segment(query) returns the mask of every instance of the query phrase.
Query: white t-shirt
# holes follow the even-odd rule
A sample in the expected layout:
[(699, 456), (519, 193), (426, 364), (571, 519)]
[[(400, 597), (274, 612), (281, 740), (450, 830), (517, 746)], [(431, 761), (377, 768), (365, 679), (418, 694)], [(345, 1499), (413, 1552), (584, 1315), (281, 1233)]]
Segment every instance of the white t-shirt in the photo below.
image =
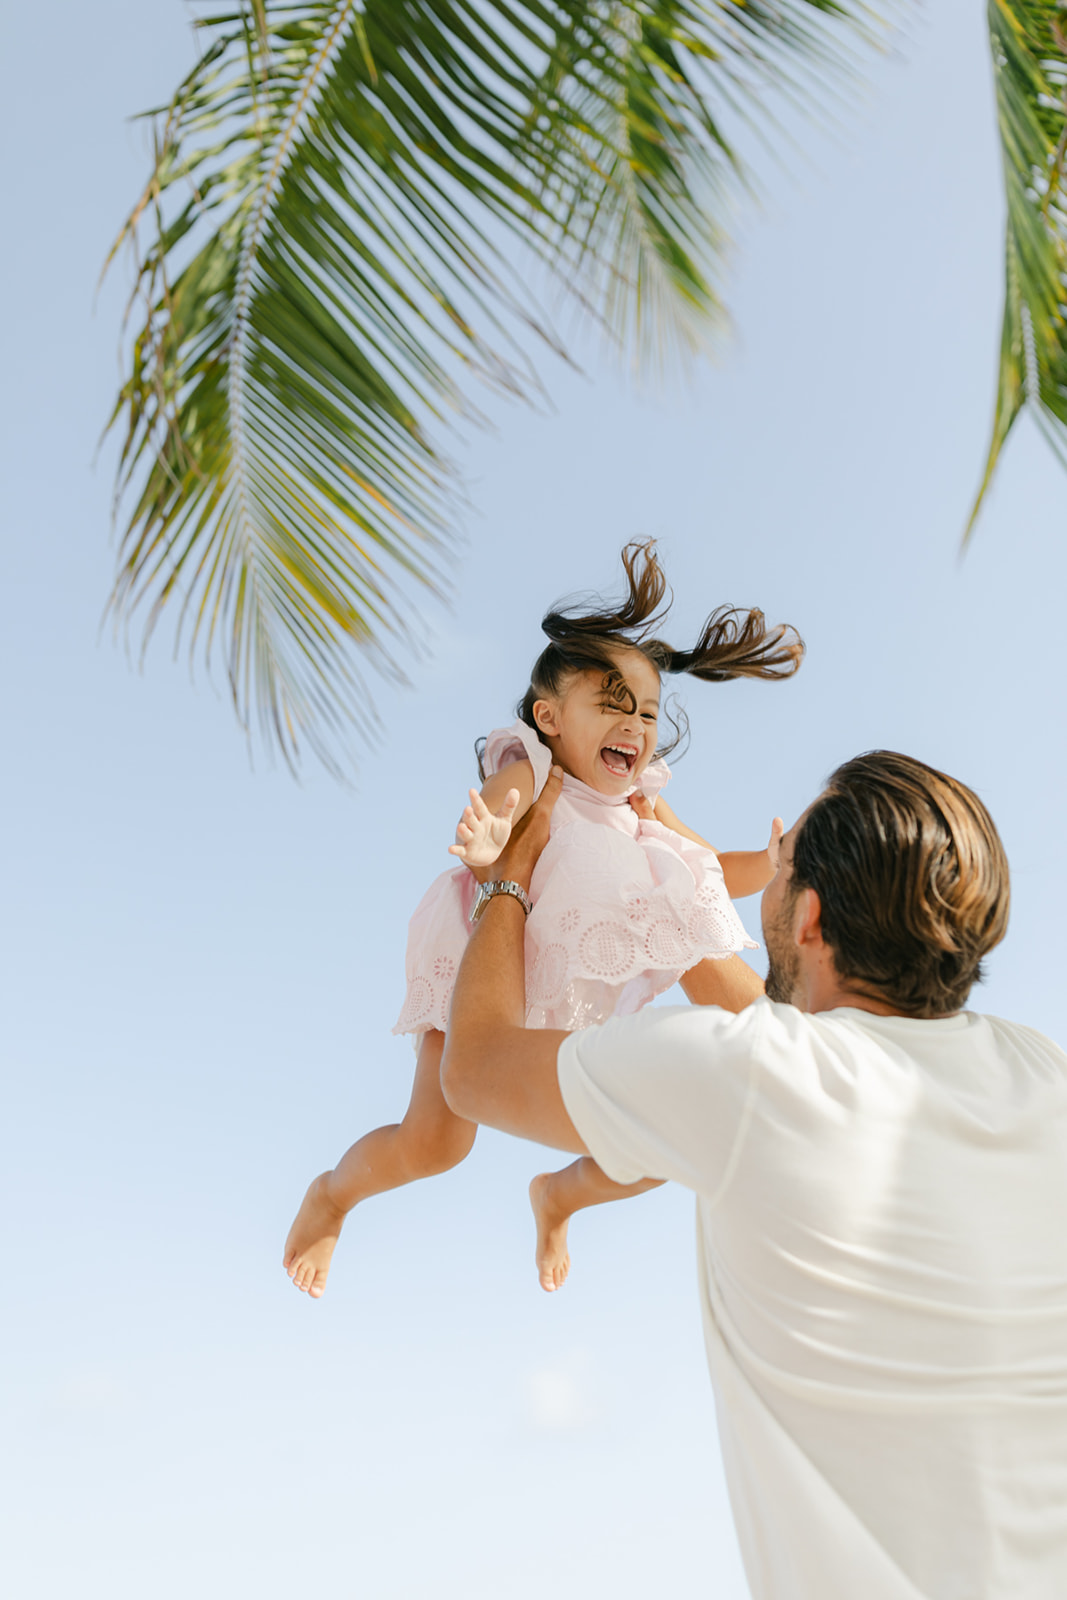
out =
[(875, 1016), (849, 1007), (810, 1016), (763, 999), (737, 1017), (712, 1008), (656, 1008), (571, 1035), (559, 1050), (558, 1077), (567, 1110), (589, 1150), (609, 1176), (625, 1184), (645, 1175), (674, 1180), (696, 1191), (701, 1302), (726, 1472), (749, 1583), (758, 1600), (1067, 1600), (1067, 1055), (1035, 1030), (967, 1012), (939, 1022)]

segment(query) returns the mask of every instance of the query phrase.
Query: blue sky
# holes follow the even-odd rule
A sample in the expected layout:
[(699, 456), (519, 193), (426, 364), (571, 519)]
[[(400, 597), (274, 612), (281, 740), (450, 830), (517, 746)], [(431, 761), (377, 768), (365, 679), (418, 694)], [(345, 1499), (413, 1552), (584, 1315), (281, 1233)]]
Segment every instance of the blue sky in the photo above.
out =
[(839, 760), (876, 745), (907, 749), (975, 785), (1000, 824), (1015, 872), (1012, 929), (974, 1003), (1063, 1037), (1064, 758), (1060, 644), (1067, 479), (1028, 424), (1013, 439), (968, 558), (957, 547), (987, 440), (999, 330), (1002, 208), (981, 8), (947, 0), (909, 17), (856, 108), (765, 177), (763, 200), (740, 218), (729, 289), (735, 328), (715, 361), (641, 388), (591, 341), (579, 341), (581, 374), (542, 362), (554, 411), (493, 404), (492, 428), (461, 447), (472, 503), (452, 608), (434, 611), (411, 689), (377, 694), (387, 729), (355, 795), (310, 770), (303, 785), (248, 756), (223, 693), (171, 661), (165, 628), (141, 675), (98, 629), (113, 560), (109, 528), (113, 441), (95, 452), (116, 384), (121, 271), (93, 303), (98, 268), (146, 169), (144, 133), (123, 119), (167, 95), (192, 54), (183, 6), (105, 0), (65, 15), (49, 40), (48, 78), (12, 78), (2, 108), (6, 192), (2, 650), (8, 695), (3, 1028), (7, 1076), (3, 1171), (12, 1246), (6, 1277), (4, 1403), (17, 1444), (0, 1501), (13, 1526), (0, 1558), (19, 1600), (288, 1596), (322, 1584), (343, 1596), (542, 1596), (745, 1595), (722, 1484), (698, 1321), (690, 1197), (671, 1189), (579, 1219), (568, 1287), (550, 1298), (536, 1288), (525, 1183), (551, 1156), (489, 1134), (457, 1173), (368, 1205), (349, 1225), (320, 1305), (294, 1294), (279, 1268), (282, 1240), (304, 1184), (363, 1129), (398, 1116), (407, 1100), (411, 1048), (389, 1032), (401, 999), (406, 918), (445, 855), (479, 735), (509, 718), (539, 644), (540, 611), (563, 592), (611, 584), (623, 541), (655, 535), (679, 598), (672, 630), (684, 642), (715, 603), (755, 604), (801, 628), (810, 656), (793, 683), (686, 687), (693, 739), (668, 796), (681, 816), (726, 849), (761, 845), (772, 814), (795, 817)]

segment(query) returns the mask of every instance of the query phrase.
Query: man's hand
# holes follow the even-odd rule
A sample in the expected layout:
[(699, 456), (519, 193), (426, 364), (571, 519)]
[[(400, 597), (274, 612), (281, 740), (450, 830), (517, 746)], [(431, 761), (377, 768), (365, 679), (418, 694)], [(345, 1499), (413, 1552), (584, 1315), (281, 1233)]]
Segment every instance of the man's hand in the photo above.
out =
[(517, 882), (528, 891), (536, 863), (548, 841), (552, 811), (561, 791), (563, 776), (562, 768), (553, 766), (540, 796), (510, 832), (510, 836), (496, 864), (499, 877)]
[(514, 814), (520, 800), (518, 788), (509, 789), (498, 813), (493, 813), (478, 792), (472, 787), (469, 791), (470, 803), (464, 810), (456, 831), (456, 842), (448, 849), (470, 868), (490, 866), (497, 861), (511, 834)]
[(642, 821), (657, 821), (655, 814), (653, 803), (646, 794), (638, 790), (631, 795), (629, 801), (630, 806)]

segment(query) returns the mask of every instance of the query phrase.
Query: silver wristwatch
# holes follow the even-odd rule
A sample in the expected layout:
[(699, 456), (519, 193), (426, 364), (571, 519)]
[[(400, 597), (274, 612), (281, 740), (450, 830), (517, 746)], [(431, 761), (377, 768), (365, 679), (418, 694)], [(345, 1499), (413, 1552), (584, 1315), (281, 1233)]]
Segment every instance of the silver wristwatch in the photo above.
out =
[(527, 917), (532, 909), (530, 898), (523, 887), (512, 880), (491, 880), (480, 884), (469, 914), (469, 923), (473, 925), (478, 921), (489, 901), (497, 895), (508, 895), (519, 900)]

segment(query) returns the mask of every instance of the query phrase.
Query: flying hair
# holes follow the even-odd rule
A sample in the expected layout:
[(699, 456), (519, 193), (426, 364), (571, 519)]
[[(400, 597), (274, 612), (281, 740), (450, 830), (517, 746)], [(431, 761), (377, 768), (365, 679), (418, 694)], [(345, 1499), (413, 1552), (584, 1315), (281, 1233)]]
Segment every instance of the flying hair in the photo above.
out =
[[(549, 643), (533, 666), (530, 684), (517, 708), (518, 717), (537, 732), (532, 709), (537, 700), (560, 696), (576, 674), (599, 672), (606, 702), (630, 714), (636, 710), (636, 699), (615, 658), (620, 649), (640, 651), (660, 674), (685, 674), (714, 683), (745, 677), (775, 680), (792, 676), (800, 666), (805, 647), (797, 631), (788, 624), (767, 625), (762, 611), (722, 605), (709, 615), (692, 649), (676, 650), (657, 635), (674, 601), (655, 553), (654, 540), (630, 542), (621, 553), (627, 591), (615, 606), (588, 595), (548, 611), (541, 624)], [(676, 749), (688, 733), (688, 721), (680, 707), (663, 713), (675, 736), (656, 752), (661, 757)]]

